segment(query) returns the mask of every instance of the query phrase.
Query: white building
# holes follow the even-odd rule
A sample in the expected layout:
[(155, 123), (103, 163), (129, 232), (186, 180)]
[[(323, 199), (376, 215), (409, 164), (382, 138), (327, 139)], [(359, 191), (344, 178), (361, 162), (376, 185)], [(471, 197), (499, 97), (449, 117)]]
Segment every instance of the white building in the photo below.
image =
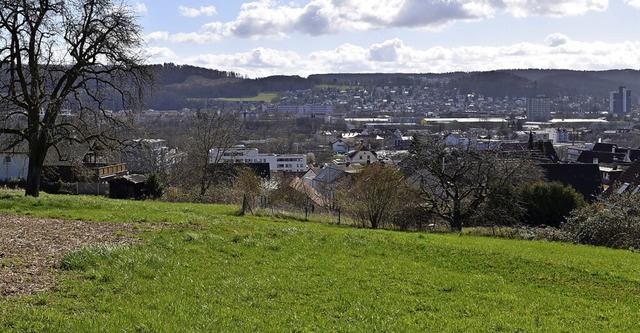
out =
[(375, 151), (370, 151), (365, 145), (361, 144), (353, 150), (349, 152), (346, 156), (346, 162), (352, 164), (358, 163), (359, 164), (369, 164), (378, 161), (377, 155)]
[[(547, 128), (542, 132), (547, 134), (548, 136), (548, 140), (552, 141), (554, 144), (561, 143), (569, 142), (569, 136), (570, 132), (566, 129), (562, 128)], [(544, 141), (548, 141), (543, 139), (542, 139)]]
[(340, 139), (332, 144), (332, 148), (334, 153), (341, 154), (345, 154), (349, 152), (349, 145), (342, 140)]
[(322, 115), (331, 114), (333, 111), (333, 106), (329, 104), (306, 104), (304, 105), (263, 105), (261, 109), (265, 112), (271, 112), (276, 111), (294, 114), (301, 114)]
[(13, 179), (21, 179), (26, 180), (27, 176), (28, 165), (29, 159), (27, 153), (4, 152), (0, 154), (0, 181), (7, 181)]
[(235, 146), (225, 150), (215, 148), (210, 150), (209, 155), (209, 163), (216, 163), (226, 162), (231, 163), (268, 163), (271, 172), (307, 172), (307, 156), (304, 154), (275, 154), (259, 153), (258, 148), (247, 148), (243, 146)]

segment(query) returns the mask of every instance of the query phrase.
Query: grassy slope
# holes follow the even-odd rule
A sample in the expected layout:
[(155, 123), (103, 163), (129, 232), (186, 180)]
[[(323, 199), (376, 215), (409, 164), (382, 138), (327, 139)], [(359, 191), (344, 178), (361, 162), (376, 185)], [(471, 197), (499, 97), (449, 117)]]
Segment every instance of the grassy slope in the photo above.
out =
[(278, 96), (276, 93), (261, 93), (258, 95), (253, 97), (239, 98), (218, 98), (218, 100), (225, 101), (235, 101), (240, 102), (244, 101), (249, 102), (263, 102), (268, 103), (272, 102), (272, 100)]
[(146, 235), (147, 242), (128, 248), (82, 251), (67, 257), (77, 260), (73, 270), (62, 272), (60, 290), (27, 298), (0, 301), (0, 331), (144, 331), (447, 331), (456, 332), (479, 331), (629, 331), (635, 328), (640, 305), (640, 257), (634, 253), (573, 245), (446, 235), (364, 230), (255, 217), (241, 218), (230, 215), (234, 208), (205, 205), (180, 205), (146, 202), (131, 202), (79, 197), (81, 204), (73, 206), (77, 197), (45, 197), (41, 199), (12, 198), (0, 200), (0, 211), (10, 210), (52, 216), (55, 205), (61, 214), (80, 208), (77, 217), (95, 215), (97, 220), (129, 220), (123, 212), (145, 211), (132, 218), (139, 221), (166, 221), (181, 223), (178, 227)]

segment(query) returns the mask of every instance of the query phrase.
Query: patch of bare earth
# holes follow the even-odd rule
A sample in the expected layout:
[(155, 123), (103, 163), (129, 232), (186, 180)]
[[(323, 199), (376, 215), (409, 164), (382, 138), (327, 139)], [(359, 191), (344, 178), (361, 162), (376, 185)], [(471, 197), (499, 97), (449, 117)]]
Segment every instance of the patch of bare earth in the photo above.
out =
[(141, 224), (104, 223), (81, 221), (70, 221), (35, 217), (0, 214), (0, 296), (28, 295), (38, 291), (50, 290), (55, 284), (55, 271), (61, 257), (69, 251), (91, 244), (99, 243), (120, 244), (130, 244), (138, 239), (131, 234), (141, 231)]

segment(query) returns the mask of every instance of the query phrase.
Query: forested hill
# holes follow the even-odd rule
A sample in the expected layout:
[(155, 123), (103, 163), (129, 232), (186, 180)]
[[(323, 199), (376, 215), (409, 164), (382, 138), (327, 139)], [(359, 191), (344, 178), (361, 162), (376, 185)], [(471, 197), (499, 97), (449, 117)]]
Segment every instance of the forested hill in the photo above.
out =
[(282, 92), (290, 90), (309, 89), (315, 85), (311, 80), (297, 76), (272, 76), (264, 78), (254, 79), (243, 78), (237, 73), (184, 65), (175, 65), (170, 63), (168, 64), (150, 66), (156, 77), (156, 86), (148, 101), (149, 108), (161, 110), (176, 109), (187, 107), (201, 107), (206, 105), (206, 100), (218, 98), (230, 98), (253, 97), (264, 92)]
[(559, 96), (589, 95), (598, 98), (607, 98), (610, 91), (616, 90), (618, 86), (626, 86), (634, 94), (640, 91), (640, 70), (579, 71), (561, 70), (522, 69), (481, 72), (457, 72), (440, 74), (420, 73), (399, 73), (385, 74), (381, 73), (363, 74), (352, 73), (342, 74), (315, 74), (308, 77), (278, 75), (256, 79), (243, 78), (241, 74), (229, 71), (209, 69), (194, 66), (167, 64), (149, 66), (156, 75), (156, 86), (152, 95), (148, 100), (149, 108), (162, 110), (204, 106), (206, 100), (218, 98), (230, 98), (253, 97), (261, 93), (275, 93), (287, 91), (310, 89), (318, 85), (346, 85), (370, 87), (377, 86), (406, 86), (432, 84), (448, 89), (455, 89), (464, 94), (475, 93), (491, 97), (544, 95)]

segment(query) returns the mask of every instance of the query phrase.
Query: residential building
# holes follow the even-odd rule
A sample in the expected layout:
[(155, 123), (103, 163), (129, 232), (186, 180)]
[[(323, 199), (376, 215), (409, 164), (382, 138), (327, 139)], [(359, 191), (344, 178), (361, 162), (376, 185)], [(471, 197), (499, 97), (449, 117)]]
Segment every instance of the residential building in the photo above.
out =
[(623, 86), (620, 86), (617, 91), (610, 92), (610, 112), (616, 114), (620, 114), (629, 113), (631, 110), (631, 91), (627, 89)]
[(166, 139), (137, 139), (132, 141), (130, 145), (125, 148), (120, 159), (127, 165), (127, 170), (132, 173), (139, 173), (143, 174), (161, 171), (177, 162), (180, 157), (176, 149), (170, 149), (167, 145)]
[(333, 105), (329, 104), (307, 104), (303, 105), (263, 105), (262, 108), (263, 112), (271, 112), (275, 111), (288, 113), (295, 114), (301, 114), (322, 115), (331, 114), (333, 111)]
[(566, 129), (564, 128), (548, 128), (544, 129), (544, 131), (548, 136), (548, 141), (549, 140), (555, 144), (569, 142), (569, 136), (570, 132)]
[(551, 99), (547, 97), (540, 95), (541, 96), (527, 98), (527, 120), (530, 122), (546, 122), (551, 119), (550, 115)]
[(346, 155), (345, 162), (350, 163), (368, 164), (379, 161), (378, 160), (376, 152), (371, 150), (363, 144), (359, 144), (355, 149), (351, 151)]
[(301, 172), (303, 173), (307, 171), (307, 156), (304, 154), (279, 154), (259, 153), (258, 149), (254, 148), (249, 148), (242, 146), (235, 146), (227, 149), (221, 149), (215, 148), (210, 150), (209, 155), (209, 163), (216, 163), (224, 162), (231, 163), (243, 163), (247, 164), (258, 163), (269, 163), (270, 172)]
[(349, 152), (349, 145), (342, 140), (340, 139), (335, 142), (332, 145), (333, 152), (339, 154), (345, 154)]
[(27, 176), (27, 170), (29, 158), (27, 151), (5, 151), (0, 153), (0, 181), (5, 182), (11, 180), (17, 180), (19, 179), (26, 180)]

